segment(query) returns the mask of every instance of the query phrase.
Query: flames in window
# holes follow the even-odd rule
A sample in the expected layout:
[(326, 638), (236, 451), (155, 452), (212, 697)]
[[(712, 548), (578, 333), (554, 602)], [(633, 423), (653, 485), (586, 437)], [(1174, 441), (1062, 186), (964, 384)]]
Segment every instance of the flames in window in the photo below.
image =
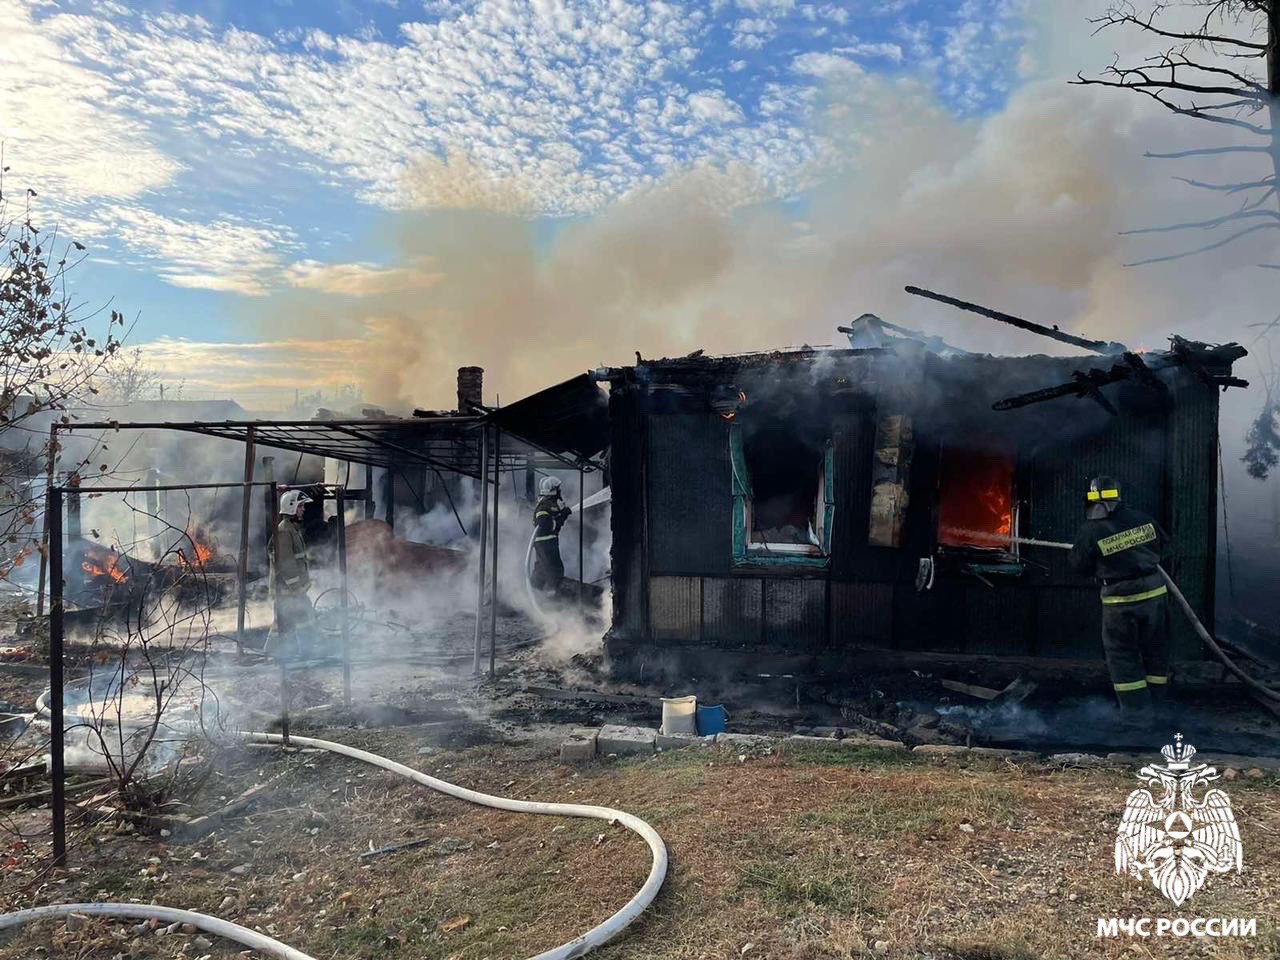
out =
[(1013, 496), (1014, 458), (1011, 452), (994, 447), (988, 449), (944, 448), (939, 471), (939, 508), (938, 543), (945, 546), (998, 548), (1008, 546), (1008, 538), (1013, 535)]

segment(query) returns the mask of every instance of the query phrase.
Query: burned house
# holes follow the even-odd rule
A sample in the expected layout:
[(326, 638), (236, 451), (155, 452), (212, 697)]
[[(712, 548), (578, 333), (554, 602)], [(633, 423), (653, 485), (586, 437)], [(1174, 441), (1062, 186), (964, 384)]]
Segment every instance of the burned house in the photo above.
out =
[[(1097, 587), (1069, 573), (1065, 551), (1010, 543), (1011, 536), (1070, 542), (1083, 518), (1083, 490), (1093, 474), (1121, 477), (1129, 499), (1157, 517), (1173, 537), (1167, 567), (1206, 623), (1213, 618), (1218, 460), (1218, 395), (1242, 349), (1174, 341), (1170, 351), (1139, 355), (1097, 344), (1108, 357), (994, 356), (967, 353), (867, 316), (849, 329), (850, 349), (806, 349), (736, 356), (663, 359), (599, 372), (610, 385), (614, 617), (607, 647), (615, 663), (696, 672), (710, 661), (762, 668), (785, 659), (819, 672), (839, 672), (858, 651), (1101, 660)], [(1179, 622), (1176, 643), (1183, 658), (1201, 657), (1199, 643)]]

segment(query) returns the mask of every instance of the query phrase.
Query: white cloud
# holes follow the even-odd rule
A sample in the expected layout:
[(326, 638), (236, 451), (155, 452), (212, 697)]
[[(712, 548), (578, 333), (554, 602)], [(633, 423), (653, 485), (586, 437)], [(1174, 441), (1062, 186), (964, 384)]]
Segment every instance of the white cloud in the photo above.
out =
[(103, 73), (67, 59), (58, 43), (34, 21), (21, 0), (0, 0), (0, 137), (5, 144), (5, 162), (12, 168), (8, 179), (71, 202), (100, 198), (129, 198), (166, 185), (182, 169), (180, 163), (157, 147), (146, 125), (130, 115), (117, 96), (119, 90)]
[(873, 57), (883, 58), (900, 64), (904, 58), (904, 52), (900, 44), (889, 42), (856, 42), (849, 45), (834, 48), (834, 53), (847, 54), (852, 56)]
[(232, 292), (253, 296), (266, 295), (282, 269), (283, 255), (298, 249), (297, 237), (290, 228), (267, 223), (250, 223), (221, 219), (206, 221), (170, 217), (140, 207), (113, 203), (97, 207), (86, 219), (73, 224), (75, 235), (103, 242), (114, 239), (154, 266), (158, 277), (176, 286)]
[(290, 338), (247, 342), (203, 341), (167, 336), (138, 344), (149, 363), (168, 380), (182, 382), (184, 395), (195, 397), (233, 397), (241, 401), (280, 404), (296, 390), (332, 389), (350, 384), (357, 375), (353, 370), (351, 357), (369, 346), (363, 336), (334, 337), (321, 339)]
[(423, 259), (409, 265), (388, 267), (365, 263), (324, 263), (314, 260), (304, 260), (291, 264), (284, 273), (284, 279), (291, 286), (328, 293), (350, 296), (370, 296), (430, 288), (440, 282), (444, 275), (430, 269), (430, 260)]
[(716, 90), (707, 90), (689, 96), (689, 107), (694, 116), (702, 120), (719, 124), (727, 124), (741, 121), (744, 115), (740, 107), (726, 96), (723, 92)]
[(849, 82), (858, 80), (865, 75), (863, 69), (850, 59), (834, 54), (818, 52), (809, 52), (795, 57), (792, 62), (793, 69), (799, 73), (812, 76), (828, 82)]
[[(403, 194), (403, 176), (422, 157), (455, 158), (497, 184), (519, 183), (529, 212), (576, 213), (591, 211), (662, 174), (663, 166), (729, 162), (752, 156), (766, 179), (785, 193), (813, 155), (815, 134), (796, 118), (750, 119), (719, 91), (690, 92), (683, 74), (702, 52), (707, 11), (658, 0), (601, 5), (583, 0), (530, 5), (478, 0), (433, 8), (436, 19), (403, 23), (394, 43), (311, 31), (273, 38), (214, 26), (199, 18), (173, 14), (114, 17), (53, 15), (38, 24), (50, 48), (46, 53), (92, 74), (108, 101), (131, 105), (138, 124), (182, 126), (189, 149), (270, 150), (277, 160), (335, 171), (366, 201), (393, 208), (430, 202), (430, 196)], [(748, 14), (736, 23), (741, 42), (758, 49), (777, 31), (776, 17), (792, 4), (747, 0)], [(647, 125), (634, 124), (635, 104), (645, 99), (673, 106)], [(598, 144), (610, 147), (602, 163)], [(568, 148), (548, 153), (546, 143)]]

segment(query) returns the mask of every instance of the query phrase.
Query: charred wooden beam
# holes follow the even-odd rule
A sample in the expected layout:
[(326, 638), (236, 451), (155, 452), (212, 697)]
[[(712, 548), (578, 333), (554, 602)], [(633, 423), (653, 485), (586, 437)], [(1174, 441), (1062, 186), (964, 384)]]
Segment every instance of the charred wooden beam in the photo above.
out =
[(1156, 376), (1156, 371), (1185, 366), (1205, 384), (1225, 388), (1233, 386), (1247, 386), (1248, 382), (1230, 374), (1232, 362), (1248, 354), (1247, 350), (1238, 344), (1210, 345), (1174, 336), (1171, 340), (1171, 351), (1144, 358), (1134, 353), (1125, 353), (1124, 362), (1115, 364), (1108, 370), (1092, 368), (1086, 372), (1075, 371), (1070, 382), (1003, 399), (992, 405), (995, 411), (1005, 411), (1066, 396), (1091, 397), (1114, 415), (1117, 409), (1101, 394), (1101, 386), (1132, 379), (1167, 393), (1167, 385)]
[(975, 313), (1057, 341), (1105, 355), (1114, 355), (1123, 353), (1127, 349), (1123, 344), (1093, 340), (1073, 335), (1059, 330), (1056, 326), (1051, 327), (922, 288), (908, 285), (903, 289), (910, 294), (931, 299), (954, 306), (960, 309)]

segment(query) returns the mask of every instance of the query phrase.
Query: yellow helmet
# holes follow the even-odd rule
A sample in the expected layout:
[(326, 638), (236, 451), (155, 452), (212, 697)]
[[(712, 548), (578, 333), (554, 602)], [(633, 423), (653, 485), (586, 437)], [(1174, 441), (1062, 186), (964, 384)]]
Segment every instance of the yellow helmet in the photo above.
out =
[(1120, 483), (1113, 478), (1106, 476), (1100, 476), (1091, 479), (1086, 496), (1086, 503), (1111, 502), (1118, 502), (1121, 498)]

